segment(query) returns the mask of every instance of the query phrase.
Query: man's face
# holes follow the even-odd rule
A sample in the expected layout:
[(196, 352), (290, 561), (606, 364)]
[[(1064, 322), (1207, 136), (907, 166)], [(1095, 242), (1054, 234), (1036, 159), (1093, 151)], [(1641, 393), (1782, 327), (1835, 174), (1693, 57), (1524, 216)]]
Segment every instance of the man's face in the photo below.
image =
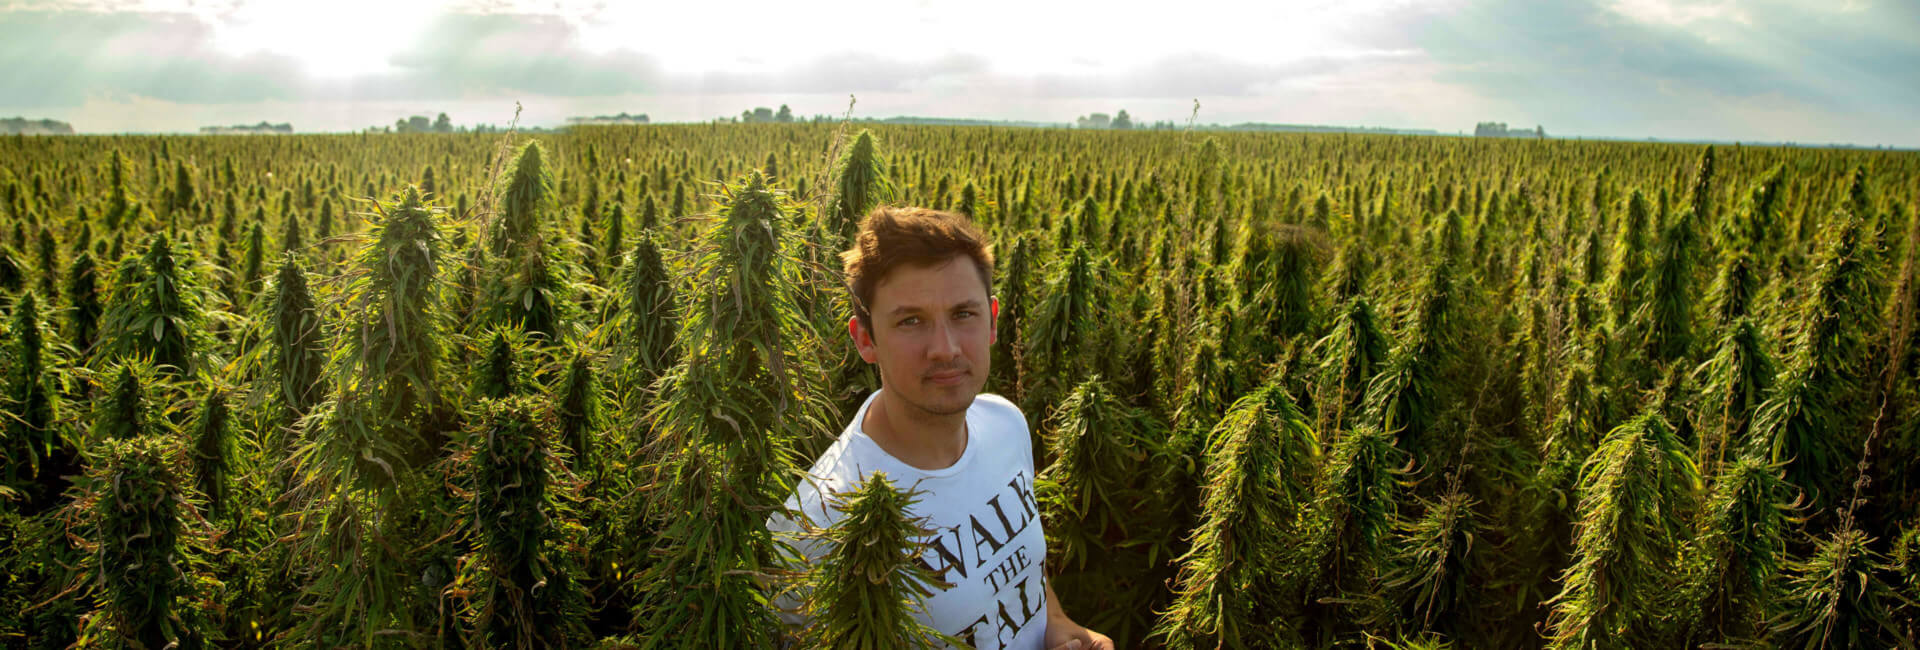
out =
[(972, 259), (958, 255), (946, 261), (924, 266), (905, 265), (894, 268), (876, 284), (870, 309), (872, 331), (867, 330), (854, 318), (848, 325), (863, 360), (878, 365), (885, 390), (918, 409), (934, 415), (954, 415), (965, 411), (984, 386), (989, 370), (989, 347), (994, 339), (993, 317), (998, 305), (988, 295)]

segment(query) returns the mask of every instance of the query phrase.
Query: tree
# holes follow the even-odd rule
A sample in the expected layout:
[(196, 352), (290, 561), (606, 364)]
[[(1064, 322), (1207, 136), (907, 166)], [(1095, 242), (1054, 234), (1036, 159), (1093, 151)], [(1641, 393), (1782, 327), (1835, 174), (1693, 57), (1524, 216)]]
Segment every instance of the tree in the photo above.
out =
[(788, 123), (793, 121), (793, 115), (788, 105), (782, 104), (773, 118), (776, 122)]
[(1111, 118), (1108, 114), (1102, 113), (1093, 113), (1076, 119), (1076, 128), (1089, 129), (1102, 129), (1109, 128), (1111, 122)]
[(438, 133), (451, 133), (453, 129), (450, 119), (443, 111), (433, 123), (432, 128), (433, 132)]
[(1110, 128), (1115, 129), (1131, 129), (1133, 125), (1131, 118), (1126, 110), (1121, 109), (1113, 118), (1110, 124)]

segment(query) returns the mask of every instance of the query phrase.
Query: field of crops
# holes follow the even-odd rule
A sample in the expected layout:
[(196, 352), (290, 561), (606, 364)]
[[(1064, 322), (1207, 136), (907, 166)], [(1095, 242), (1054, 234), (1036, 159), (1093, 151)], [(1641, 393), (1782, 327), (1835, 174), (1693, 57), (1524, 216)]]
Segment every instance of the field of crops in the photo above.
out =
[[(913, 646), (903, 609), (930, 573), (894, 492), (876, 484), (843, 505), (862, 514), (820, 534), (844, 553), (796, 573), (763, 523), (878, 381), (844, 335), (850, 310), (837, 256), (863, 213), (884, 201), (971, 214), (995, 239), (1000, 316), (988, 390), (1014, 399), (1033, 422), (1049, 571), (1068, 614), (1128, 647), (1912, 647), (1920, 619), (1920, 155), (1876, 151), (1426, 137), (781, 124), (587, 127), (560, 134), (0, 137), (0, 645), (7, 647), (586, 647), (715, 648)], [(814, 627), (785, 628), (767, 600), (798, 584)]]

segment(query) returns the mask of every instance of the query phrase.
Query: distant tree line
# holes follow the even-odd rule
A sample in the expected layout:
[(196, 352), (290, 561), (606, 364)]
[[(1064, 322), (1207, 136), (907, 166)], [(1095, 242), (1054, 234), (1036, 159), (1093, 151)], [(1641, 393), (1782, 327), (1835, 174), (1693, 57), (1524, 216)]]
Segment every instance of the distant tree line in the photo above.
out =
[(1475, 125), (1475, 137), (1537, 138), (1542, 139), (1546, 137), (1543, 127), (1538, 125), (1532, 130), (1521, 128), (1511, 130), (1505, 122), (1482, 122)]
[(1078, 117), (1075, 122), (1075, 128), (1088, 129), (1129, 129), (1134, 128), (1133, 120), (1126, 110), (1122, 109), (1112, 116), (1105, 113), (1093, 113), (1089, 115)]
[(0, 118), (0, 133), (36, 135), (41, 134), (75, 134), (73, 127), (68, 123), (49, 119), (29, 120), (23, 117)]
[(646, 113), (631, 115), (623, 111), (616, 115), (600, 115), (588, 117), (570, 117), (565, 121), (570, 125), (613, 124), (647, 124), (651, 121)]
[(757, 107), (751, 110), (744, 110), (735, 121), (739, 123), (789, 123), (794, 122), (795, 118), (789, 106), (782, 104), (777, 111), (766, 107)]
[(200, 127), (199, 132), (204, 135), (249, 134), (292, 134), (294, 130), (290, 123), (271, 124), (266, 121), (262, 121), (254, 125), (210, 126)]

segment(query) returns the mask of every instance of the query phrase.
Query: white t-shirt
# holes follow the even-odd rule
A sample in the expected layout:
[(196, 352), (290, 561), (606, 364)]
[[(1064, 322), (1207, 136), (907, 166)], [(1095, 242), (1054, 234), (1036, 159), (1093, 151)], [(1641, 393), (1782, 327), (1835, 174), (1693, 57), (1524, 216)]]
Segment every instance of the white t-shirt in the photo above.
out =
[[(884, 471), (897, 489), (920, 489), (920, 500), (906, 514), (921, 519), (934, 534), (922, 539), (928, 546), (922, 561), (953, 587), (927, 598), (923, 623), (982, 650), (1005, 649), (1036, 650), (1042, 647), (1046, 625), (1045, 540), (1034, 490), (1034, 462), (1028, 427), (1018, 407), (999, 395), (979, 394), (966, 412), (969, 439), (960, 459), (949, 467), (931, 471), (915, 468), (887, 454), (860, 426), (879, 391), (870, 395), (843, 432), (810, 469), (813, 481), (801, 480), (785, 506), (804, 513), (818, 528), (830, 525), (842, 514), (822, 498), (822, 492), (841, 493), (856, 489), (870, 472)], [(768, 527), (787, 538), (811, 559), (825, 554), (817, 541), (790, 537), (799, 528), (783, 516), (770, 517)]]

